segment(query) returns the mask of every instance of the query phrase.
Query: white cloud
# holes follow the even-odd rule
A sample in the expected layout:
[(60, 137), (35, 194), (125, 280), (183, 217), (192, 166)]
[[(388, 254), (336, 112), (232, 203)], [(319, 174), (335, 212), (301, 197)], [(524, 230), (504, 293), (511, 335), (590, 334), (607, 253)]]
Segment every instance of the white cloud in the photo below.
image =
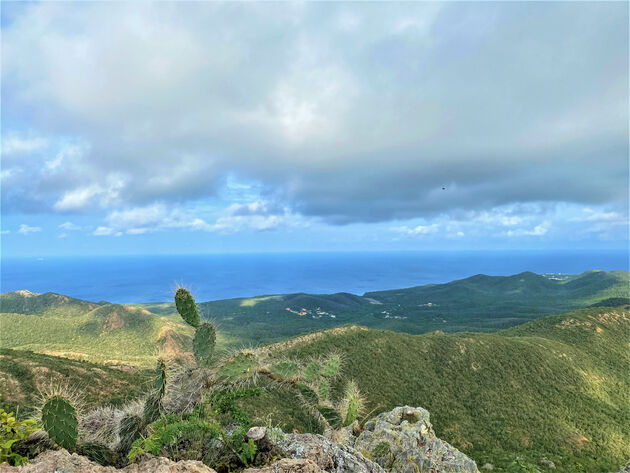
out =
[(18, 154), (25, 154), (40, 150), (48, 146), (48, 142), (45, 138), (34, 136), (24, 136), (14, 132), (15, 133), (10, 133), (2, 138), (2, 152), (3, 156)]
[(33, 233), (41, 232), (42, 228), (38, 226), (30, 226), (26, 224), (21, 224), (18, 230), (18, 234), (19, 233), (26, 235)]
[(9, 234), (11, 233), (10, 230), (2, 230), (1, 229), (0, 234)]
[(64, 230), (69, 231), (76, 231), (81, 230), (82, 227), (75, 224), (69, 221), (66, 222), (61, 224), (58, 227)]
[(104, 226), (99, 226), (94, 230), (93, 235), (98, 236), (108, 236), (114, 234), (114, 229)]
[(542, 236), (547, 234), (550, 228), (550, 222), (546, 221), (530, 229), (520, 229), (510, 230), (502, 234), (509, 237), (535, 236)]
[(124, 180), (120, 175), (112, 174), (105, 179), (105, 184), (95, 183), (88, 186), (83, 186), (67, 192), (54, 204), (54, 209), (58, 211), (78, 211), (85, 210), (92, 207), (107, 207), (119, 201), (119, 195), (120, 191), (124, 186)]
[(405, 226), (401, 226), (392, 228), (392, 230), (405, 235), (412, 236), (419, 236), (433, 234), (438, 232), (440, 226), (436, 223), (428, 225), (418, 225), (414, 227)]

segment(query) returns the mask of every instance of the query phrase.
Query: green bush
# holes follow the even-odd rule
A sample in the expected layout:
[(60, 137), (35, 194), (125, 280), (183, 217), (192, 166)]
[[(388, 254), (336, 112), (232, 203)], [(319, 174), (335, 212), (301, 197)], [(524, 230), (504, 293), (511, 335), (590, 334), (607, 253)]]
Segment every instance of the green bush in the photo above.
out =
[(32, 420), (28, 420), (18, 421), (13, 412), (7, 412), (0, 407), (0, 463), (7, 462), (11, 465), (18, 466), (28, 462), (28, 459), (22, 456), (13, 450), (14, 446), (26, 439), (29, 435), (37, 430), (36, 421)]

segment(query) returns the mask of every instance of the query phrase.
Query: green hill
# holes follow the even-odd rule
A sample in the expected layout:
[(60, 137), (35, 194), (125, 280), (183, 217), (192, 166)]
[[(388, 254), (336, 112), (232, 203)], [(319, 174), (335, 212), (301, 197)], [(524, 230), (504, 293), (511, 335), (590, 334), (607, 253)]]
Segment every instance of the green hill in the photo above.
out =
[(69, 316), (80, 315), (94, 309), (103, 303), (95, 303), (72, 298), (67, 296), (49, 292), (42, 294), (33, 293), (27, 290), (22, 290), (0, 295), (0, 313), (11, 313), (28, 314)]
[(0, 295), (1, 309), (17, 311), (0, 314), (0, 347), (25, 350), (57, 356), (91, 361), (111, 365), (132, 365), (146, 368), (153, 364), (158, 353), (168, 358), (190, 358), (192, 330), (178, 319), (156, 315), (144, 309), (102, 302), (97, 304), (70, 298), (66, 296), (50, 293), (34, 295), (25, 291)]
[[(342, 354), (345, 368), (337, 388), (348, 379), (355, 379), (368, 400), (369, 408), (381, 411), (405, 404), (424, 407), (429, 410), (438, 436), (471, 455), (480, 466), (488, 462), (494, 465), (494, 471), (510, 471), (510, 465), (518, 457), (544, 471), (551, 471), (543, 458), (553, 461), (558, 472), (613, 472), (630, 458), (630, 351), (630, 311), (602, 306), (544, 318), (495, 334), (473, 333), (410, 335), (350, 326), (314, 333), (276, 344), (274, 348), (286, 357), (301, 359), (336, 351)], [(248, 401), (262, 419), (269, 413), (286, 428), (310, 428), (299, 405), (287, 401), (286, 395), (271, 392), (261, 399)]]
[[(367, 327), (416, 334), (439, 330), (446, 332), (473, 331), (493, 332), (530, 321), (543, 316), (587, 307), (606, 299), (630, 297), (630, 273), (622, 271), (591, 271), (575, 276), (545, 276), (527, 272), (507, 277), (478, 275), (444, 284), (435, 284), (395, 290), (372, 292), (360, 296), (344, 293), (325, 295), (302, 294), (271, 295), (204, 302), (199, 305), (201, 312), (216, 323), (224, 334), (232, 340), (247, 343), (267, 343), (304, 333), (349, 324), (359, 324)], [(164, 315), (175, 314), (174, 305), (169, 303), (137, 305)]]
[(141, 387), (151, 376), (143, 371), (115, 369), (83, 361), (72, 360), (20, 350), (0, 349), (0, 407), (13, 412), (18, 411), (20, 417), (27, 417), (33, 407), (39, 405), (38, 393), (47, 389), (50, 384), (66, 384), (80, 393), (85, 408), (94, 407), (104, 403), (115, 405), (136, 397)]

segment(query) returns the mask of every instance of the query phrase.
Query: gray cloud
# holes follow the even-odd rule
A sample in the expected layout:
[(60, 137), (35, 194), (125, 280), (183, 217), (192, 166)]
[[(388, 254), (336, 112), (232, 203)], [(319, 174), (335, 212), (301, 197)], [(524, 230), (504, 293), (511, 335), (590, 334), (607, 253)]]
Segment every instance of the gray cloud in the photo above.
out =
[[(503, 3), (217, 4), (213, 3), (87, 4), (42, 3), (21, 7), (2, 32), (3, 120), (18, 130), (25, 119), (42, 137), (29, 133), (32, 142), (13, 138), (16, 147), (32, 152), (30, 162), (20, 153), (3, 157), (3, 205), (7, 210), (72, 212), (148, 205), (156, 201), (178, 203), (222, 195), (228, 174), (259, 183), (267, 203), (335, 223), (366, 222), (421, 217), (449, 211), (474, 210), (518, 202), (562, 201), (595, 204), (627, 201), (628, 185), (628, 5), (624, 3)], [(77, 143), (52, 147), (53, 137), (72, 137)], [(238, 209), (243, 215), (262, 211), (243, 207)]]

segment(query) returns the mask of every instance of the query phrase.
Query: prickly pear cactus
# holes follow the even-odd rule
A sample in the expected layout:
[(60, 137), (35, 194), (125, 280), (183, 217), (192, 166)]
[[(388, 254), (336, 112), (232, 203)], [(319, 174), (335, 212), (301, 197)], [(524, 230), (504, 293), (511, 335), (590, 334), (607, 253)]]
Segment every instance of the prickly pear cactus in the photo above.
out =
[(326, 378), (330, 378), (334, 377), (339, 373), (341, 361), (339, 356), (333, 355), (327, 359), (322, 366), (320, 374)]
[(199, 365), (206, 366), (210, 363), (214, 351), (216, 340), (216, 332), (214, 326), (210, 323), (204, 323), (199, 325), (195, 333), (193, 341), (193, 351), (196, 359)]
[(353, 382), (349, 382), (346, 388), (345, 397), (342, 403), (342, 413), (344, 417), (343, 426), (345, 427), (350, 425), (357, 419), (362, 408), (363, 400), (359, 392), (357, 385)]
[(194, 298), (188, 290), (184, 288), (180, 288), (176, 290), (175, 298), (175, 302), (177, 310), (184, 320), (190, 325), (196, 328), (200, 325), (200, 318)]
[(78, 436), (78, 423), (76, 410), (68, 400), (60, 396), (53, 396), (48, 399), (42, 408), (42, 422), (44, 430), (49, 434), (50, 438), (60, 446), (68, 450), (72, 450), (75, 448)]
[(315, 381), (319, 375), (320, 366), (315, 362), (311, 362), (307, 364), (302, 373), (302, 378), (306, 383), (311, 383)]
[(298, 364), (293, 361), (282, 361), (275, 364), (271, 367), (271, 371), (279, 378), (283, 380), (289, 380), (293, 379), (297, 377), (300, 369)]

